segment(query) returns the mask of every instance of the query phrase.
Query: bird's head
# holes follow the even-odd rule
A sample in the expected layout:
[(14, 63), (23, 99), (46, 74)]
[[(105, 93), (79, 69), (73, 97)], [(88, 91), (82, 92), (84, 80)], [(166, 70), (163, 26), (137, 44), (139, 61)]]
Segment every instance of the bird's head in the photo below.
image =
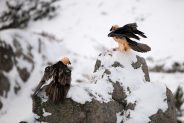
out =
[(111, 31), (108, 35), (108, 37), (114, 37), (115, 36), (114, 31), (120, 27), (117, 25), (112, 25), (111, 29), (109, 30)]
[(113, 31), (119, 28), (119, 25), (112, 25), (111, 29), (109, 30), (112, 31)]
[(60, 60), (63, 64), (67, 65), (70, 64), (71, 64), (71, 63), (68, 57), (65, 57)]

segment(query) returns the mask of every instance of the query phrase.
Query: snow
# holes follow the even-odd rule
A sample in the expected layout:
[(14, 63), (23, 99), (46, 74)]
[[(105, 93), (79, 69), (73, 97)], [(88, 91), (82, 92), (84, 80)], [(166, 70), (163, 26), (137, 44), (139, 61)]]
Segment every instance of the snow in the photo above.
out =
[(149, 116), (153, 115), (154, 114), (159, 110), (157, 109), (162, 109), (163, 113), (168, 108), (166, 100), (164, 103), (164, 99), (166, 99), (166, 86), (163, 84), (150, 83), (146, 83), (142, 85), (141, 86), (138, 90), (133, 91), (127, 98), (128, 102), (132, 102), (132, 103), (136, 102), (136, 105), (134, 110), (129, 110), (125, 113), (130, 114), (130, 118), (126, 120), (125, 119), (126, 123), (147, 123), (150, 121)]
[[(135, 69), (133, 68), (131, 64), (136, 61), (136, 54), (133, 53), (135, 52), (122, 52), (124, 53), (117, 51), (109, 51), (102, 53), (98, 58), (101, 62), (101, 66), (98, 71), (94, 73), (94, 80), (89, 84), (85, 84), (81, 83), (77, 85), (73, 85), (69, 91), (68, 98), (72, 98), (75, 101), (79, 103), (83, 104), (87, 101), (90, 102), (92, 98), (93, 98), (101, 102), (107, 102), (112, 101), (112, 96), (113, 88), (112, 83), (108, 81), (108, 77), (114, 82), (120, 82), (120, 84), (125, 90), (126, 95), (127, 93), (127, 103), (132, 103), (132, 104), (136, 103), (135, 109), (126, 111), (124, 115), (120, 115), (121, 112), (117, 113), (117, 123), (122, 121), (122, 120), (126, 123), (146, 123), (150, 121), (149, 117), (154, 114), (160, 109), (164, 112), (168, 108), (167, 101), (164, 99), (167, 99), (166, 94), (166, 88), (165, 84), (161, 83), (159, 83), (145, 82), (144, 73), (143, 73), (141, 68)], [(119, 63), (125, 67), (121, 68), (123, 67), (112, 67), (112, 66), (115, 61), (121, 62)], [(105, 70), (108, 70), (112, 73), (109, 75), (104, 73)], [(130, 115), (130, 118), (127, 118), (128, 115)], [(135, 76), (130, 76), (130, 75), (134, 75)]]
[[(152, 48), (152, 50), (149, 54), (145, 54), (146, 57), (152, 57), (157, 60), (169, 57), (171, 58), (165, 62), (168, 62), (174, 60), (179, 61), (183, 61), (183, 56), (181, 56), (182, 49), (183, 45), (183, 30), (184, 26), (182, 23), (184, 20), (182, 14), (184, 2), (180, 0), (176, 1), (170, 0), (148, 0), (131, 0), (127, 1), (117, 0), (113, 1), (106, 0), (108, 1), (99, 0), (94, 2), (89, 0), (83, 1), (81, 0), (77, 2), (74, 0), (65, 1), (61, 1), (57, 4), (60, 4), (62, 9), (60, 14), (55, 20), (51, 21), (43, 21), (34, 23), (29, 29), (33, 30), (38, 32), (43, 30), (51, 32), (65, 40), (65, 46), (70, 49), (79, 53), (86, 56), (95, 56), (99, 53), (98, 52), (95, 47), (99, 45), (102, 47), (110, 48), (115, 45), (112, 39), (108, 38), (107, 35), (112, 24), (116, 24), (123, 25), (127, 23), (133, 22), (137, 22), (140, 30), (142, 30), (148, 37), (147, 39), (143, 39), (144, 42), (149, 44)], [(71, 45), (75, 42), (75, 47)], [(82, 43), (85, 47), (81, 48)], [(46, 26), (49, 22), (50, 26)], [(39, 25), (40, 28), (35, 28)], [(88, 50), (88, 52), (85, 51)]]
[(123, 116), (122, 118), (121, 112), (117, 112), (119, 113), (116, 113), (117, 120), (116, 123), (121, 123), (122, 119), (123, 121)]
[(46, 117), (50, 115), (52, 115), (52, 113), (46, 112), (44, 108), (43, 110), (43, 116)]
[[(133, 53), (135, 52), (125, 52), (123, 53), (118, 51), (114, 52), (109, 51), (104, 54), (102, 54), (101, 58), (97, 58), (100, 60), (103, 67), (97, 71), (97, 75), (101, 77), (101, 74), (98, 75), (98, 71), (100, 73), (106, 69), (108, 69), (111, 73), (108, 77), (114, 82), (118, 81), (125, 89), (127, 95), (127, 102), (130, 103), (134, 103), (136, 102), (135, 110), (131, 110), (126, 112), (126, 113), (130, 114), (130, 119), (123, 118), (125, 119), (122, 120), (127, 123), (131, 123), (135, 122), (140, 123), (145, 123), (149, 122), (149, 116), (153, 115), (154, 114), (160, 109), (164, 112), (167, 108), (167, 102), (164, 102), (164, 99), (166, 99), (166, 86), (163, 84), (155, 83), (151, 83), (145, 82), (144, 73), (143, 73), (141, 68), (135, 69), (133, 68), (131, 64), (136, 61), (136, 54)], [(119, 63), (123, 66), (125, 66), (123, 68), (119, 67), (114, 68), (112, 65), (115, 61), (121, 62)], [(103, 83), (104, 89), (105, 91), (105, 83)], [(151, 98), (150, 98), (153, 94), (155, 96)], [(108, 95), (111, 92), (107, 92)], [(112, 56), (110, 55), (108, 54), (112, 54)], [(98, 79), (97, 82), (95, 83), (98, 83)]]
[(85, 104), (86, 101), (89, 101), (90, 102), (92, 98), (91, 98), (87, 92), (86, 93), (85, 88), (80, 87), (83, 85), (77, 86), (76, 84), (74, 87), (73, 85), (70, 89), (70, 90), (67, 95), (67, 98), (70, 98), (74, 100), (79, 103), (84, 104)]
[(178, 86), (181, 86), (184, 90), (184, 74), (182, 73), (173, 73), (175, 74), (171, 73), (170, 74), (166, 73), (160, 73), (150, 72), (150, 77), (152, 82), (153, 81), (155, 83), (162, 83), (166, 85), (172, 92), (175, 92)]
[[(153, 62), (147, 61), (150, 67), (160, 64), (164, 64), (168, 69), (176, 61), (183, 64), (183, 55), (184, 23), (183, 25), (184, 19), (183, 13), (184, 9), (184, 1), (180, 0), (127, 0), (129, 1), (116, 0), (112, 1), (108, 0), (104, 1), (104, 0), (93, 1), (89, 0), (81, 1), (83, 0), (74, 1), (76, 0), (64, 0), (56, 2), (57, 5), (61, 6), (58, 11), (58, 16), (54, 19), (50, 21), (48, 20), (42, 20), (30, 23), (29, 28), (22, 30), (15, 29), (5, 30), (0, 32), (0, 39), (13, 46), (12, 36), (21, 35), (21, 39), (18, 37), (21, 41), (21, 45), (25, 54), (28, 52), (27, 47), (29, 44), (33, 47), (32, 52), (34, 56), (35, 67), (29, 80), (25, 83), (22, 82), (15, 68), (14, 68), (8, 73), (4, 73), (10, 80), (12, 85), (7, 99), (0, 97), (3, 102), (3, 108), (0, 112), (0, 121), (4, 123), (11, 123), (18, 122), (31, 116), (32, 101), (30, 95), (33, 89), (38, 83), (48, 62), (54, 63), (63, 56), (69, 56), (72, 62), (72, 86), (67, 96), (78, 102), (84, 103), (87, 101), (91, 101), (92, 97), (89, 96), (89, 91), (95, 94), (97, 88), (100, 95), (106, 92), (112, 92), (111, 84), (106, 85), (108, 89), (101, 93), (99, 86), (105, 82), (103, 81), (99, 82), (97, 86), (91, 83), (94, 87), (89, 89), (90, 83), (89, 78), (93, 78), (94, 75), (89, 74), (93, 69), (94, 64), (98, 54), (105, 49), (110, 49), (116, 46), (112, 39), (107, 37), (107, 35), (112, 24), (116, 24), (123, 25), (132, 22), (137, 22), (140, 30), (142, 30), (149, 38), (141, 40), (151, 46), (152, 51), (142, 55), (148, 58), (153, 58)], [(184, 88), (184, 78), (182, 73), (169, 74), (163, 73), (151, 73), (150, 74), (151, 81), (155, 83), (163, 83), (174, 92), (179, 84)], [(62, 39), (62, 41), (52, 41), (38, 34), (44, 32), (55, 35), (57, 39)], [(131, 78), (122, 78), (123, 80), (127, 79), (131, 82), (130, 85), (124, 84), (131, 87), (133, 89), (139, 89), (142, 82), (138, 76), (139, 86), (132, 82), (135, 76)], [(19, 81), (22, 90), (16, 95), (12, 92), (15, 85), (15, 80)], [(109, 101), (110, 99), (110, 94), (102, 95), (105, 96), (105, 100), (96, 94), (94, 97), (101, 101)], [(6, 9), (5, 0), (0, 0), (0, 13)], [(41, 56), (38, 51), (39, 47), (38, 40), (41, 39), (42, 45), (42, 51)], [(78, 92), (87, 92), (79, 100), (76, 90)], [(77, 80), (81, 80), (85, 82), (89, 85), (78, 85)], [(28, 64), (23, 61), (21, 64), (30, 68)], [(141, 70), (137, 70), (135, 73), (136, 77)], [(130, 70), (126, 75), (132, 75)], [(150, 88), (149, 85), (142, 89)], [(135, 57), (131, 57), (134, 61)], [(15, 47), (12, 48), (15, 52)], [(16, 113), (19, 117), (15, 116)]]

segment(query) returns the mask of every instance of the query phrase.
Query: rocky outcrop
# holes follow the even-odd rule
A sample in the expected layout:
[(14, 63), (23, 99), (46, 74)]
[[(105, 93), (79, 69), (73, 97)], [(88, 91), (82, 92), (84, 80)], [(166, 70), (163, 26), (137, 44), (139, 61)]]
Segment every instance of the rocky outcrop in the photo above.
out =
[[(84, 104), (81, 104), (74, 101), (70, 99), (66, 99), (66, 101), (57, 105), (55, 105), (49, 102), (46, 102), (42, 103), (41, 101), (37, 102), (39, 99), (34, 99), (37, 103), (36, 102), (33, 106), (33, 111), (36, 113), (40, 112), (39, 113), (38, 115), (41, 116), (36, 120), (41, 121), (43, 121), (53, 123), (57, 123), (55, 122), (62, 123), (95, 123), (108, 122), (112, 122), (116, 121), (116, 112), (119, 112), (123, 107), (122, 105), (115, 101), (111, 101), (107, 103), (101, 103), (95, 100), (93, 100)], [(45, 113), (44, 111), (43, 113), (43, 109), (47, 112), (51, 113), (53, 115), (50, 115), (46, 116)], [(37, 109), (39, 109), (40, 108), (39, 112)]]
[(36, 21), (41, 19), (46, 18), (52, 19), (56, 14), (55, 12), (58, 7), (52, 4), (58, 0), (51, 0), (45, 1), (39, 0), (35, 1), (25, 0), (17, 2), (16, 0), (10, 0), (12, 1), (6, 0), (5, 0), (1, 2), (2, 6), (5, 6), (1, 8), (0, 23), (0, 30), (10, 29), (15, 28), (23, 28), (27, 27), (30, 21)]
[[(10, 90), (11, 86), (13, 86), (15, 94), (17, 94), (20, 89), (19, 83), (24, 82), (26, 82), (30, 76), (30, 74), (32, 71), (34, 67), (33, 57), (31, 51), (31, 46), (29, 52), (24, 52), (26, 51), (22, 48), (26, 46), (24, 46), (20, 43), (22, 40), (20, 36), (16, 35), (14, 35), (12, 43), (2, 40), (0, 40), (0, 79), (0, 96), (7, 98), (8, 94), (8, 93)], [(9, 77), (9, 73), (12, 71), (16, 72), (14, 74), (18, 73), (19, 76), (17, 76), (16, 80), (10, 82), (11, 77)], [(27, 63), (27, 65), (21, 64), (23, 63)], [(20, 80), (19, 78), (20, 76)]]
[(0, 96), (4, 96), (7, 97), (7, 94), (10, 89), (10, 84), (9, 80), (5, 77), (3, 73), (0, 73), (0, 86), (1, 84), (0, 89)]
[[(170, 73), (176, 73), (176, 72), (180, 73), (184, 73), (184, 62), (182, 61), (175, 61), (169, 58), (165, 58), (157, 60), (153, 60), (153, 58), (148, 58), (148, 61), (150, 65), (149, 67), (149, 71), (154, 72)], [(174, 61), (172, 62), (167, 62), (169, 61)]]
[[(27, 95), (27, 92), (29, 96), (25, 96), (26, 99), (30, 99), (31, 94), (32, 90), (36, 85), (36, 83), (41, 76), (41, 74), (43, 66), (53, 63), (58, 58), (64, 54), (68, 54), (68, 49), (67, 49), (60, 44), (61, 40), (58, 39), (46, 33), (34, 33), (20, 30), (16, 29), (11, 29), (7, 30), (4, 30), (0, 32), (0, 86), (0, 113), (2, 117), (2, 118), (12, 111), (9, 111), (9, 109), (13, 109), (9, 107), (14, 105), (11, 104), (17, 103), (16, 102), (20, 96)], [(32, 105), (28, 104), (23, 105), (26, 107), (30, 107)], [(6, 113), (3, 112), (8, 112)]]
[(156, 114), (153, 115), (149, 118), (151, 119), (150, 123), (176, 123), (176, 109), (173, 95), (171, 91), (167, 88), (166, 93), (167, 97), (167, 101), (168, 107), (166, 111), (164, 113), (162, 110), (158, 110)]
[[(31, 42), (26, 38), (29, 37), (28, 33), (25, 33), (19, 30), (10, 30), (8, 31), (1, 31), (0, 36), (0, 85), (0, 105), (1, 103), (0, 108), (1, 110), (4, 104), (1, 101), (4, 99), (10, 99), (10, 100), (16, 96), (22, 88), (23, 84), (27, 82), (31, 75), (35, 67), (35, 57), (37, 57), (37, 58), (42, 57), (42, 55), (40, 51), (40, 56), (38, 52), (39, 52), (38, 49), (34, 48), (40, 43), (36, 40)], [(35, 34), (34, 38), (39, 38), (40, 42), (42, 41), (41, 38), (43, 38), (36, 35)], [(39, 55), (39, 57), (35, 56), (35, 55)]]
[[(141, 123), (145, 122), (156, 123), (162, 123), (167, 121), (167, 123), (176, 123), (176, 115), (173, 96), (169, 89), (168, 89), (163, 85), (157, 85), (153, 83), (149, 82), (150, 80), (147, 66), (145, 60), (141, 57), (137, 56), (132, 53), (126, 53), (109, 51), (101, 54), (97, 59), (91, 83), (81, 83), (77, 85), (73, 85), (70, 89), (66, 100), (62, 103), (56, 105), (51, 102), (47, 101), (47, 98), (44, 93), (44, 88), (37, 96), (33, 97), (33, 111), (36, 115), (35, 117), (35, 121), (54, 123), (99, 123), (132, 122)], [(155, 98), (150, 98), (154, 94)]]

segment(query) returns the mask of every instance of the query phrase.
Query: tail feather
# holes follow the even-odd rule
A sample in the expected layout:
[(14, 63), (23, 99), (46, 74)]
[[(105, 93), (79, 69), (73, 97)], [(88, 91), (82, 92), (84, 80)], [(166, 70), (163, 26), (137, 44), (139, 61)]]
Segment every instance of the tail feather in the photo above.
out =
[(147, 45), (142, 43), (138, 43), (129, 39), (128, 37), (127, 40), (129, 44), (129, 45), (134, 51), (141, 52), (147, 52), (151, 50), (151, 48)]
[(65, 90), (64, 85), (61, 85), (60, 83), (52, 81), (49, 85), (47, 85), (46, 93), (49, 98), (49, 100), (50, 100), (56, 104), (60, 102), (64, 101), (65, 97)]
[(148, 45), (141, 43), (136, 44), (138, 45), (133, 45), (129, 44), (129, 45), (134, 51), (141, 52), (147, 52), (151, 50), (151, 49)]

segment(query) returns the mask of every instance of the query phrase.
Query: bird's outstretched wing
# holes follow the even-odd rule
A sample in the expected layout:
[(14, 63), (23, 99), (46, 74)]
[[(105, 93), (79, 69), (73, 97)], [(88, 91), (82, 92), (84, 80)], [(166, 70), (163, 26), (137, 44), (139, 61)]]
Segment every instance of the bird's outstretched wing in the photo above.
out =
[(136, 23), (129, 23), (131, 24), (126, 24), (126, 25), (121, 28), (123, 28), (128, 31), (130, 32), (134, 32), (132, 33), (137, 34), (145, 38), (147, 38), (143, 32), (137, 29), (137, 27), (138, 27)]
[(134, 51), (141, 52), (147, 52), (151, 50), (151, 49), (148, 45), (141, 43), (136, 42), (131, 40), (132, 39), (127, 38), (127, 41), (129, 45)]
[(131, 24), (127, 24), (122, 27), (116, 29), (112, 31), (107, 35), (110, 37), (112, 37), (116, 35), (120, 36), (120, 35), (124, 37), (133, 38), (139, 40), (141, 39), (136, 35), (138, 35), (144, 38), (147, 38), (143, 32), (137, 29), (137, 24), (135, 23), (129, 23)]

